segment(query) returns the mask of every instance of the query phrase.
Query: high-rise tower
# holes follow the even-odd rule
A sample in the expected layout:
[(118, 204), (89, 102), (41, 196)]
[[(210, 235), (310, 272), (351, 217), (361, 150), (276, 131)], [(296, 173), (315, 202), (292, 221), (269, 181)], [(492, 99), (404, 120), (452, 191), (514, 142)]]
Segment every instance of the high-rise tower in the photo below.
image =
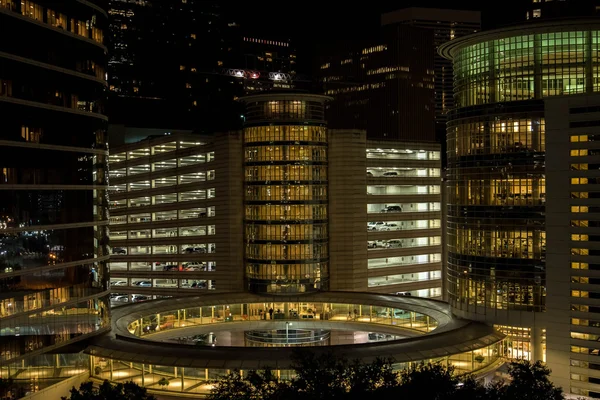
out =
[[(25, 378), (32, 392), (65, 377), (68, 368), (85, 362), (78, 353), (59, 355), (63, 346), (79, 342), (110, 328), (108, 299), (107, 170), (107, 118), (104, 114), (105, 70), (107, 49), (104, 45), (104, 34), (107, 28), (107, 15), (101, 1), (47, 2), (2, 0), (0, 4), (0, 33), (13, 39), (0, 43), (0, 205), (0, 325), (2, 329), (0, 372), (2, 378), (10, 377), (20, 384)], [(31, 371), (40, 365), (54, 365), (58, 362), (65, 372), (51, 377), (38, 376)]]
[(329, 99), (324, 96), (292, 93), (280, 94), (273, 93), (242, 98), (247, 108), (243, 134), (245, 179), (244, 192), (245, 220), (245, 255), (247, 288), (251, 291), (263, 293), (294, 293), (315, 291), (328, 288), (329, 282), (327, 162), (327, 133), (324, 116), (324, 103)]
[(599, 238), (595, 233), (597, 218), (598, 145), (600, 101), (600, 23), (598, 19), (573, 18), (534, 23), (484, 32), (451, 42), (441, 47), (441, 53), (454, 62), (456, 107), (448, 125), (447, 225), (448, 283), (449, 301), (458, 315), (492, 324), (509, 336), (506, 357), (547, 361), (556, 382), (573, 394), (600, 397), (600, 363), (596, 362), (597, 343), (600, 333), (597, 301)]

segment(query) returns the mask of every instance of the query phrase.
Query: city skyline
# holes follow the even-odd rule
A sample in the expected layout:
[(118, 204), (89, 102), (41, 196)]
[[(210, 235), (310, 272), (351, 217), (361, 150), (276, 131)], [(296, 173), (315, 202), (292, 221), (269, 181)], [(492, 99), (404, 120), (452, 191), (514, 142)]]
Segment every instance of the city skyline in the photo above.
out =
[[(229, 379), (244, 380), (256, 370), (270, 369), (283, 386), (293, 381), (298, 349), (314, 357), (343, 356), (358, 360), (357, 369), (380, 357), (392, 357), (388, 372), (398, 380), (430, 363), (500, 389), (516, 368), (534, 369), (557, 385), (555, 400), (571, 395), (600, 398), (600, 191), (600, 73), (600, 0), (538, 0), (471, 3), (431, 1), (360, 5), (308, 2), (285, 6), (191, 0), (78, 0), (74, 1), (0, 0), (0, 30), (12, 39), (0, 43), (0, 397), (38, 399), (67, 397), (71, 386), (132, 382), (160, 398), (214, 395)], [(455, 382), (453, 391), (471, 390)], [(531, 385), (519, 377), (513, 383)]]

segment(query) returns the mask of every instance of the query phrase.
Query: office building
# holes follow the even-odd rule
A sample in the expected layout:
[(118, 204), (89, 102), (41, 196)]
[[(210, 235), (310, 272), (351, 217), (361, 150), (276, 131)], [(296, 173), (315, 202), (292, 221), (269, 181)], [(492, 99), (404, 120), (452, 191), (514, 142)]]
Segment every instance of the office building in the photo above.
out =
[(296, 55), (295, 50), (288, 39), (258, 36), (235, 22), (232, 11), (217, 1), (188, 0), (179, 2), (110, 0), (110, 59), (108, 71), (110, 94), (108, 112), (112, 123), (142, 128), (165, 128), (194, 130), (203, 133), (212, 133), (220, 130), (241, 129), (243, 122), (238, 118), (244, 107), (234, 100), (246, 94), (274, 88), (294, 88)]
[(250, 32), (245, 33), (240, 27), (240, 32), (236, 33), (232, 39), (231, 49), (225, 61), (225, 68), (217, 72), (230, 76), (237, 91), (232, 94), (233, 98), (263, 91), (287, 89), (295, 89), (299, 83), (301, 87), (307, 87), (310, 81), (305, 77), (301, 77), (296, 74), (296, 65), (297, 55), (292, 43), (289, 39), (278, 39), (257, 37)]
[(596, 237), (594, 233), (596, 148), (594, 140), (598, 125), (599, 85), (598, 34), (600, 23), (597, 19), (573, 18), (510, 27), (469, 36), (443, 45), (440, 52), (454, 62), (456, 107), (448, 125), (447, 225), (448, 229), (448, 299), (457, 315), (493, 325), (508, 335), (507, 357), (546, 361), (553, 372), (552, 378), (570, 394), (600, 397), (596, 342), (600, 332), (594, 316), (596, 311), (595, 273)]
[[(0, 31), (6, 39), (0, 45), (0, 109), (1, 119), (0, 174), (0, 219), (2, 228), (0, 238), (0, 324), (2, 338), (0, 342), (0, 378), (14, 378), (17, 383), (12, 394), (18, 397), (71, 377), (89, 362), (86, 355), (63, 351), (66, 346), (73, 348), (94, 336), (110, 329), (108, 270), (107, 155), (107, 118), (104, 114), (105, 69), (107, 59), (104, 39), (108, 18), (102, 1), (69, 2), (46, 2), (1, 0), (0, 5)], [(46, 375), (38, 369), (50, 363), (61, 367), (53, 375)]]
[(430, 30), (433, 32), (434, 69), (435, 73), (434, 81), (435, 91), (435, 110), (436, 130), (438, 130), (438, 141), (445, 141), (445, 125), (447, 121), (447, 113), (454, 108), (453, 87), (453, 71), (451, 62), (437, 53), (439, 46), (447, 42), (481, 30), (481, 13), (477, 11), (425, 8), (412, 7), (383, 14), (381, 18), (382, 26), (398, 24), (404, 24)]
[(559, 1), (545, 0), (531, 0), (530, 4), (527, 8), (525, 16), (527, 20), (546, 19), (556, 18), (575, 17), (575, 16), (586, 17), (597, 16), (600, 10), (600, 1), (596, 0), (563, 0)]
[(323, 93), (334, 98), (327, 108), (327, 121), (331, 129), (353, 129), (366, 130), (368, 139), (379, 140), (429, 142), (435, 142), (434, 119), (435, 114), (434, 95), (434, 70), (433, 33), (423, 29), (400, 25), (382, 27), (377, 39), (332, 46), (326, 50), (318, 57), (318, 64), (315, 68), (315, 75), (322, 86)]
[(199, 1), (191, 0), (174, 4), (160, 1), (129, 1), (111, 0), (109, 9), (110, 21), (110, 59), (108, 71), (109, 93), (108, 113), (112, 123), (149, 128), (165, 128), (192, 129), (199, 119), (203, 121), (202, 129), (211, 132), (231, 121), (236, 127), (240, 123), (229, 114), (221, 114), (226, 110), (231, 110), (232, 94), (219, 88), (230, 88), (229, 78), (215, 72), (222, 66), (230, 48), (230, 30), (234, 28), (228, 22), (219, 3), (215, 1)]

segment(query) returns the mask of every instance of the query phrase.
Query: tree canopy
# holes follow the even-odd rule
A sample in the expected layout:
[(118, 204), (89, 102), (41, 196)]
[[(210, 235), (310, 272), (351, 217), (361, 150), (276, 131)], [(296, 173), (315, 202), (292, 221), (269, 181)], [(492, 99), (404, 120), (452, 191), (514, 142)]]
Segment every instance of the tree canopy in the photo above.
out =
[(61, 400), (157, 400), (154, 396), (147, 394), (147, 389), (138, 385), (133, 382), (128, 382), (121, 384), (112, 385), (108, 380), (105, 380), (98, 389), (95, 389), (92, 382), (86, 382), (81, 384), (79, 389), (73, 388), (71, 389), (69, 397), (62, 397)]
[(379, 400), (392, 399), (449, 400), (564, 400), (562, 389), (554, 386), (549, 379), (550, 371), (542, 362), (531, 363), (527, 361), (514, 362), (509, 365), (509, 382), (496, 382), (486, 385), (469, 375), (456, 375), (453, 366), (447, 367), (438, 363), (420, 364), (399, 372), (392, 371), (393, 359), (377, 359), (369, 363), (353, 362), (329, 353), (317, 355), (312, 351), (300, 350), (293, 355), (293, 369), (296, 375), (289, 381), (279, 381), (271, 369), (260, 371), (251, 371), (243, 378), (239, 371), (234, 371), (215, 382), (208, 400), (349, 400), (375, 398)]

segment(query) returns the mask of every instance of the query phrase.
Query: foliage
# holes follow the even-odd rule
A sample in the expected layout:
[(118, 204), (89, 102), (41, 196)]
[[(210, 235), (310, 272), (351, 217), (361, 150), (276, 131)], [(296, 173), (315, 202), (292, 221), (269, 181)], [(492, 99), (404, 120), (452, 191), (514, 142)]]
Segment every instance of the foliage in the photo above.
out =
[(528, 361), (524, 361), (519, 363), (511, 363), (509, 367), (509, 374), (511, 378), (510, 384), (500, 388), (504, 393), (504, 399), (539, 400), (560, 400), (564, 399), (562, 389), (556, 387), (550, 382), (549, 377), (551, 371), (539, 361), (532, 364)]
[(293, 366), (296, 376), (289, 381), (284, 382), (278, 381), (269, 368), (264, 371), (251, 371), (244, 377), (235, 371), (215, 382), (209, 400), (348, 400), (366, 399), (370, 397), (380, 400), (391, 399), (446, 400), (564, 400), (562, 389), (554, 386), (549, 380), (550, 370), (541, 363), (517, 362), (511, 363), (509, 367), (510, 382), (496, 382), (486, 385), (469, 375), (457, 376), (453, 366), (447, 367), (439, 363), (416, 365), (399, 373), (393, 371), (391, 359), (377, 359), (369, 363), (353, 362), (330, 353), (317, 353), (300, 349), (293, 354)]
[(70, 392), (70, 397), (62, 397), (61, 400), (157, 400), (154, 396), (147, 394), (147, 389), (139, 386), (133, 382), (128, 382), (121, 384), (112, 385), (108, 380), (105, 380), (98, 389), (95, 389), (92, 382), (86, 382), (81, 384), (79, 389), (73, 387)]
[(275, 393), (279, 391), (285, 384), (281, 383), (271, 369), (267, 368), (263, 371), (250, 371), (247, 377), (243, 378), (239, 371), (233, 371), (221, 380), (217, 382), (207, 398), (210, 400), (252, 400), (275, 399)]
[(5, 397), (7, 394), (13, 386), (13, 379), (9, 377), (9, 378), (6, 379), (0, 378), (0, 396)]
[(169, 378), (168, 380), (166, 377), (162, 377), (157, 383), (157, 384), (162, 387), (167, 386), (170, 384)]

